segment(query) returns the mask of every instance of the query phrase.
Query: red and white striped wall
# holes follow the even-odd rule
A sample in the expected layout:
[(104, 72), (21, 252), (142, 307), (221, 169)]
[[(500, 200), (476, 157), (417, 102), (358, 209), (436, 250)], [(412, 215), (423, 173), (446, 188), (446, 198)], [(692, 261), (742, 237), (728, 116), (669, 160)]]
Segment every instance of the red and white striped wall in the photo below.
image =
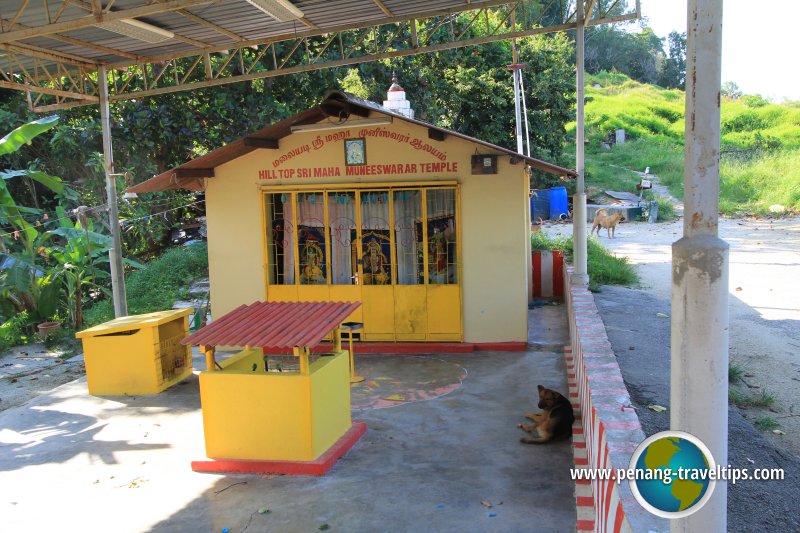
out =
[[(573, 448), (576, 468), (609, 469), (627, 469), (633, 452), (645, 437), (634, 409), (592, 295), (585, 286), (571, 286), (572, 266), (564, 265), (564, 279), (570, 329), (571, 346), (565, 348), (570, 400), (576, 408), (576, 421), (573, 427)], [(576, 481), (577, 530), (604, 533), (669, 531), (667, 522), (645, 511), (633, 497), (627, 481), (618, 484), (613, 480)]]
[(533, 296), (536, 298), (553, 298), (562, 299), (564, 295), (563, 267), (564, 261), (562, 251), (546, 251), (536, 250), (532, 252), (533, 276)]

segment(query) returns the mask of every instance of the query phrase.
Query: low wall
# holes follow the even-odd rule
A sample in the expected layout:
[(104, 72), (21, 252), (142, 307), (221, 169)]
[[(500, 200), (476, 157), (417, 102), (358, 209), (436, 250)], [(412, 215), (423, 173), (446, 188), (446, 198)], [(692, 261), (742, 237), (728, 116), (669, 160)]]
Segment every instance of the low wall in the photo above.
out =
[[(575, 448), (576, 466), (592, 469), (627, 469), (633, 452), (645, 437), (627, 390), (592, 294), (585, 286), (571, 286), (573, 266), (564, 264), (564, 283), (569, 323), (571, 346), (565, 349), (571, 400), (580, 410), (580, 420), (574, 427), (573, 444)], [(666, 521), (652, 515), (643, 509), (633, 497), (627, 481), (619, 484), (612, 480), (595, 480), (576, 485), (576, 502), (578, 506), (578, 530), (604, 532), (650, 532), (669, 531)]]
[(532, 255), (533, 289), (533, 294), (534, 298), (544, 298), (563, 299), (564, 293), (563, 265), (564, 263), (562, 251), (533, 250)]

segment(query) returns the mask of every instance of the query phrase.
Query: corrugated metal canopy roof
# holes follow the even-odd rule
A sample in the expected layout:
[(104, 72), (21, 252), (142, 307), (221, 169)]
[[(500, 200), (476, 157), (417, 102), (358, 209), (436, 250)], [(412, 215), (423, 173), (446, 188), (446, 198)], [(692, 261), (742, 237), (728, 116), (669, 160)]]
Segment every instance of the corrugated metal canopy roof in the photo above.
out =
[[(285, 40), (309, 31), (319, 33), (360, 27), (429, 15), (434, 12), (455, 12), (502, 3), (495, 1), (448, 0), (290, 0), (302, 13), (304, 17), (283, 23), (244, 0), (166, 0), (162, 1), (128, 0), (109, 1), (55, 0), (0, 0), (0, 14), (2, 21), (0, 43), (18, 47), (15, 51), (21, 54), (13, 63), (0, 61), (1, 68), (7, 72), (38, 68), (50, 68), (61, 62), (46, 57), (47, 52), (89, 64), (107, 64), (117, 66), (151, 60), (160, 56), (179, 56), (187, 53), (235, 45), (244, 41)], [(98, 24), (121, 18), (133, 18), (174, 33), (174, 37), (159, 43), (149, 43), (102, 29)], [(93, 11), (95, 5), (102, 6), (100, 13)]]
[[(28, 105), (36, 113), (99, 104), (107, 96), (109, 103), (139, 98), (413, 55), (576, 28), (574, 0), (0, 0), (0, 88), (29, 92)], [(610, 4), (586, 0), (589, 26), (637, 19), (639, 11), (618, 14), (617, 2)], [(273, 16), (276, 4), (292, 11)]]
[(474, 143), (497, 153), (517, 158), (534, 168), (555, 175), (575, 177), (576, 172), (545, 161), (519, 154), (511, 150), (441, 127), (394, 113), (376, 103), (362, 99), (341, 91), (330, 91), (319, 105), (301, 113), (273, 124), (181, 165), (127, 189), (126, 192), (144, 193), (178, 189), (199, 191), (204, 189), (203, 178), (212, 176), (214, 168), (258, 149), (247, 139), (261, 139), (277, 141), (291, 134), (291, 126), (318, 122), (330, 117), (330, 106), (338, 107), (344, 105), (348, 112), (355, 114), (359, 109), (361, 114), (375, 113), (390, 116), (395, 120), (405, 121)]
[(361, 305), (360, 303), (340, 302), (256, 302), (250, 305), (242, 305), (181, 341), (183, 345), (234, 346), (248, 346), (264, 348), (274, 348), (290, 350), (295, 347), (315, 347)]

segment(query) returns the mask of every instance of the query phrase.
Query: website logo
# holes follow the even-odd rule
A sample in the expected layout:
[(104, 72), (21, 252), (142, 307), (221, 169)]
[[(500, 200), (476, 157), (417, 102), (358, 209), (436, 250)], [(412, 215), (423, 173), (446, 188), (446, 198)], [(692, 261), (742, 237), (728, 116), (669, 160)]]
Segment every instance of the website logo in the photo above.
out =
[(688, 433), (679, 431), (664, 431), (651, 436), (642, 442), (633, 454), (628, 470), (631, 489), (636, 500), (648, 511), (658, 516), (671, 519), (685, 517), (698, 511), (712, 496), (717, 480), (717, 467), (709, 449), (700, 439)]

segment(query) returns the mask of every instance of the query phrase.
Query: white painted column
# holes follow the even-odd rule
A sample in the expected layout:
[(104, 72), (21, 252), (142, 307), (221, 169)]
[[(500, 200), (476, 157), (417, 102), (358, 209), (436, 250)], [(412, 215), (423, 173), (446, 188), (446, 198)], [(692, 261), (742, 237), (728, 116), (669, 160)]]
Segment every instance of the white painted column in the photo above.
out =
[[(720, 93), (722, 0), (688, 0), (686, 96), (685, 161), (685, 211), (683, 237), (672, 247), (671, 398), (671, 429), (689, 432), (698, 437), (708, 446), (717, 464), (727, 465), (728, 417), (728, 246), (718, 235), (720, 120)], [(670, 522), (671, 532), (726, 532), (727, 484), (718, 481), (712, 497), (696, 514)]]
[(576, 33), (576, 168), (577, 174), (576, 193), (573, 198), (573, 243), (574, 265), (575, 271), (571, 281), (573, 285), (587, 285), (589, 280), (588, 271), (587, 236), (586, 231), (587, 223), (586, 200), (584, 176), (585, 161), (584, 150), (584, 73), (585, 24), (583, 0), (578, 0), (577, 5), (576, 18), (577, 22)]
[(116, 176), (113, 176), (114, 172), (112, 141), (110, 125), (110, 113), (108, 97), (107, 75), (105, 66), (98, 66), (98, 89), (100, 101), (100, 109), (106, 181), (109, 223), (112, 240), (112, 247), (109, 252), (110, 265), (112, 284), (112, 294), (115, 313), (115, 318), (128, 315), (124, 278), (124, 269), (122, 261), (122, 246), (117, 201)]

